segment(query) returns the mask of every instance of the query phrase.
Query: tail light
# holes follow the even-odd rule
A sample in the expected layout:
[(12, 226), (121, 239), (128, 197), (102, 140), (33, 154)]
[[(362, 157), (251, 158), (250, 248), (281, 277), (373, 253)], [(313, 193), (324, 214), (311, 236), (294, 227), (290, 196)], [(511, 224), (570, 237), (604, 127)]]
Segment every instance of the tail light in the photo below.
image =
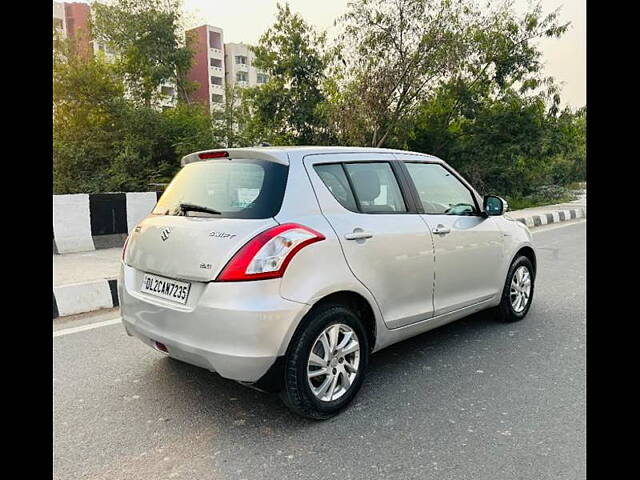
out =
[(128, 242), (130, 237), (128, 236), (127, 236), (124, 243), (121, 254), (121, 260), (124, 264), (125, 254)]
[(289, 263), (295, 254), (306, 246), (325, 239), (322, 234), (310, 228), (294, 223), (289, 223), (274, 227), (259, 234), (242, 247), (232, 258), (217, 277), (215, 281), (242, 281), (275, 278), (282, 277)]

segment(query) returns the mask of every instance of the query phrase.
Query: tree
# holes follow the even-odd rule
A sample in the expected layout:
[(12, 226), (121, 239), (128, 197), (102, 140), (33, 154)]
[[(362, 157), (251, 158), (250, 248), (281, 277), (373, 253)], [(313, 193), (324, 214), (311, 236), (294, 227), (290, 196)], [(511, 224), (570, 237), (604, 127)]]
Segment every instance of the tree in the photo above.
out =
[(458, 91), (450, 106), (440, 105), (450, 113), (442, 118), (447, 124), (461, 109), (471, 107), (474, 100), (520, 82), (525, 90), (540, 86), (539, 78), (528, 78), (527, 73), (538, 73), (540, 52), (531, 44), (536, 38), (560, 36), (568, 26), (557, 24), (557, 12), (543, 17), (539, 4), (518, 20), (512, 12), (512, 1), (494, 5), (489, 1), (485, 9), (468, 0), (358, 0), (349, 4), (347, 13), (341, 18), (343, 33), (341, 37), (342, 53), (334, 68), (338, 70), (338, 85), (332, 97), (332, 123), (339, 136), (350, 143), (363, 143), (379, 147), (394, 141), (402, 143), (402, 139), (390, 139), (395, 135), (402, 137), (408, 120), (421, 102), (429, 100), (445, 83)]
[(550, 155), (555, 156), (551, 172), (553, 184), (566, 184), (586, 180), (586, 106), (575, 111), (567, 107), (557, 116), (551, 115), (546, 129), (546, 135), (548, 139), (547, 146)]
[(197, 104), (182, 104), (162, 112), (151, 108), (140, 108), (130, 103), (120, 120), (120, 127), (113, 151), (114, 158), (109, 168), (109, 176), (104, 186), (109, 191), (147, 191), (150, 183), (168, 183), (181, 167), (180, 160), (183, 156), (194, 151), (203, 150), (222, 146), (219, 139), (214, 138), (209, 115), (204, 106)]
[(113, 0), (108, 4), (93, 2), (92, 7), (94, 15), (93, 33), (97, 40), (106, 43), (118, 54), (117, 65), (123, 74), (131, 96), (148, 107), (151, 106), (162, 84), (175, 81), (179, 95), (182, 100), (186, 100), (194, 87), (186, 80), (186, 75), (191, 66), (193, 51), (185, 43), (183, 30), (181, 26), (182, 13), (180, 0)]
[(235, 86), (226, 85), (224, 99), (225, 101), (223, 110), (211, 112), (214, 136), (220, 139), (225, 147), (229, 148), (255, 145), (261, 141), (260, 134), (247, 127), (251, 121), (251, 114), (247, 97), (247, 89)]
[(147, 191), (151, 182), (162, 183), (169, 181), (180, 167), (180, 158), (193, 151), (222, 146), (222, 142), (214, 136), (209, 113), (201, 104), (180, 104), (174, 108), (163, 111), (141, 105), (126, 95), (121, 71), (117, 65), (106, 61), (102, 55), (81, 55), (70, 41), (60, 41), (54, 53), (53, 104), (53, 151), (54, 193), (62, 193), (120, 191)]
[(104, 62), (101, 57), (86, 57), (76, 52), (70, 40), (60, 42), (54, 56), (53, 81), (53, 176), (54, 192), (59, 193), (88, 192), (101, 191), (101, 185), (108, 176), (108, 169), (113, 157), (113, 147), (118, 137), (118, 118), (125, 107), (124, 88), (121, 79), (113, 65)]
[(260, 38), (258, 45), (253, 48), (255, 55), (254, 66), (270, 75), (268, 82), (264, 85), (250, 89), (245, 93), (251, 109), (252, 117), (246, 126), (253, 136), (278, 144), (307, 144), (322, 143), (327, 134), (326, 124), (323, 120), (321, 105), (325, 99), (321, 86), (328, 61), (325, 34), (319, 34), (297, 14), (292, 13), (288, 4), (277, 4), (277, 20)]

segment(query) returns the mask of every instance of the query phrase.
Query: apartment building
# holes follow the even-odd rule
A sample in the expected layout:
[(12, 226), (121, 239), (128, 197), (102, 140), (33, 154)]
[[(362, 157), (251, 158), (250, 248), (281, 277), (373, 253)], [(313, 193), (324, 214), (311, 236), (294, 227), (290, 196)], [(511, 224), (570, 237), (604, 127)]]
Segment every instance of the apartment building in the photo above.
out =
[(224, 108), (225, 94), (225, 72), (224, 51), (223, 32), (221, 28), (209, 25), (203, 25), (185, 32), (192, 44), (194, 54), (192, 67), (187, 77), (193, 82), (197, 82), (198, 86), (193, 95), (194, 99), (208, 105), (212, 111)]
[(54, 30), (60, 34), (64, 38), (66, 38), (66, 18), (65, 11), (63, 3), (53, 1), (53, 26)]
[[(223, 29), (212, 25), (202, 25), (185, 32), (191, 41), (194, 52), (193, 64), (187, 79), (197, 83), (197, 88), (191, 99), (207, 104), (212, 112), (223, 110), (225, 102), (225, 87), (252, 87), (266, 83), (269, 77), (253, 66), (254, 56), (248, 45), (241, 43), (224, 43)], [(72, 38), (83, 55), (96, 55), (100, 52), (109, 60), (114, 60), (117, 54), (108, 47), (92, 38), (89, 25), (91, 13), (89, 4), (78, 2), (63, 2), (53, 1), (53, 26), (62, 38)], [(174, 107), (177, 101), (176, 82), (167, 82), (159, 88), (159, 97), (156, 108), (163, 109)]]
[(243, 43), (225, 43), (225, 78), (227, 85), (242, 87), (252, 87), (266, 83), (268, 79), (267, 75), (254, 67), (254, 55), (249, 46)]
[[(89, 23), (91, 15), (90, 4), (78, 2), (61, 2), (53, 1), (53, 30), (58, 33), (62, 39), (71, 38), (80, 55), (86, 58), (90, 55), (104, 54), (106, 61), (114, 61), (117, 55), (109, 46), (95, 40), (92, 36)], [(162, 109), (175, 107), (177, 100), (176, 87), (175, 82), (167, 82), (159, 87), (159, 97), (155, 108)]]
[(113, 60), (116, 54), (107, 46), (93, 39), (90, 30), (89, 21), (91, 13), (89, 4), (78, 2), (57, 2), (53, 1), (53, 26), (55, 31), (59, 34), (62, 39), (72, 38), (81, 55), (85, 56), (92, 52), (96, 54), (99, 52), (103, 52), (107, 60)]
[(266, 74), (258, 70), (253, 66), (254, 56), (248, 45), (241, 43), (224, 43), (224, 34), (221, 28), (209, 25), (203, 25), (187, 31), (186, 35), (190, 37), (194, 51), (193, 66), (188, 76), (189, 80), (197, 82), (198, 87), (193, 96), (194, 99), (208, 105), (211, 111), (220, 111), (225, 107), (225, 86), (240, 87), (253, 87), (267, 82), (268, 78)]
[(53, 2), (53, 26), (55, 31), (59, 34), (62, 39), (72, 39), (77, 50), (81, 56), (88, 56), (95, 48), (93, 44), (89, 28), (90, 8), (88, 4), (77, 2)]

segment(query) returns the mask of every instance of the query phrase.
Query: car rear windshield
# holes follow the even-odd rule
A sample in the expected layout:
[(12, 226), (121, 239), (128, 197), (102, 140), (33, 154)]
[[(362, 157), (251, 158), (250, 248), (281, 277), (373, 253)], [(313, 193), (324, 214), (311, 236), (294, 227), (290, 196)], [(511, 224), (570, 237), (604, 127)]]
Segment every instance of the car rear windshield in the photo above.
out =
[[(225, 158), (188, 164), (176, 175), (159, 200), (152, 213), (156, 215), (181, 215), (224, 218), (262, 219), (275, 216), (280, 209), (284, 193), (288, 170), (287, 166), (267, 161), (259, 160), (229, 159)], [(193, 206), (204, 207), (199, 210)]]

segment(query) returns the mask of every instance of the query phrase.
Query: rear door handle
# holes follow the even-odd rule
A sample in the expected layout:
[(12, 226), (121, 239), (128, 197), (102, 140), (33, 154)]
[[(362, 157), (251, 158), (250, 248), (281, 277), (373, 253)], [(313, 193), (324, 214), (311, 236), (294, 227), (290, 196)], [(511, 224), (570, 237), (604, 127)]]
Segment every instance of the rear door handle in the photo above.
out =
[(445, 225), (440, 224), (438, 225), (432, 229), (432, 232), (435, 234), (446, 234), (451, 232), (451, 230), (450, 228), (445, 226)]
[(373, 237), (372, 233), (362, 231), (358, 231), (358, 232), (349, 233), (344, 235), (345, 240), (352, 240), (367, 239)]

